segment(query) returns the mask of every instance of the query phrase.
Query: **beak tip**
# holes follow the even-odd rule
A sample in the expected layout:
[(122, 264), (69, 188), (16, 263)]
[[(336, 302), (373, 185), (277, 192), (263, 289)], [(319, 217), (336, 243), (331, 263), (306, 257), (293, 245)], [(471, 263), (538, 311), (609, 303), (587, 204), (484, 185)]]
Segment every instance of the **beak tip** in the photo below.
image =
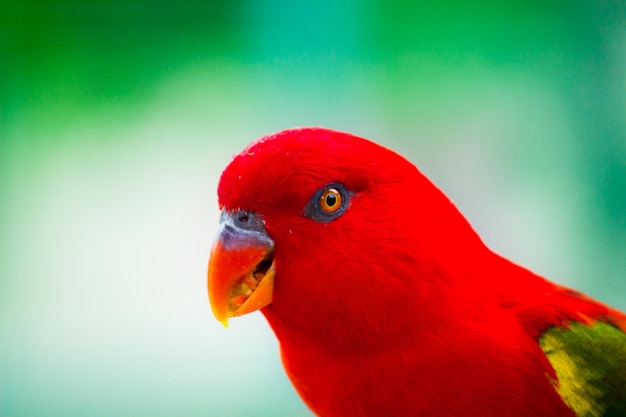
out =
[(228, 317), (229, 319), (228, 313), (225, 307), (220, 303), (213, 299), (213, 297), (209, 296), (211, 308), (214, 316), (216, 320), (220, 322), (225, 328), (228, 328)]

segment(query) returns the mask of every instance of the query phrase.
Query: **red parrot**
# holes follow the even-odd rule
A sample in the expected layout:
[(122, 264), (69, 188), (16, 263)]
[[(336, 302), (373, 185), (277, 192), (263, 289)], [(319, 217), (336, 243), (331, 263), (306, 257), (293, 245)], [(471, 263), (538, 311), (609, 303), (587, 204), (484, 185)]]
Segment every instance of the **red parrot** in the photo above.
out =
[(221, 176), (218, 189), (221, 225), (210, 255), (208, 275), (209, 297), (214, 316), (225, 325), (228, 318), (260, 310), (278, 338), (284, 368), (303, 401), (320, 417), (493, 416), (626, 416), (626, 315), (580, 293), (551, 282), (489, 250), (452, 202), (411, 163), (389, 149), (353, 135), (322, 128), (295, 128), (262, 137), (234, 157)]

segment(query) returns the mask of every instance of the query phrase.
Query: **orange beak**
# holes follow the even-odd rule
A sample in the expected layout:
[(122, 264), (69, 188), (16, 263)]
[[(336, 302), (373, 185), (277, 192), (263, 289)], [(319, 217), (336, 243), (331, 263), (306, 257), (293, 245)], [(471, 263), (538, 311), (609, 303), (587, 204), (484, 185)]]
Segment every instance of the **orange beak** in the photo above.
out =
[(258, 310), (266, 306), (272, 302), (273, 283), (275, 271), (273, 257), (274, 243), (265, 230), (264, 224), (254, 213), (239, 211), (235, 212), (223, 211), (219, 231), (211, 251), (208, 270), (208, 290), (210, 302), (214, 316), (226, 327), (229, 317), (238, 316)]

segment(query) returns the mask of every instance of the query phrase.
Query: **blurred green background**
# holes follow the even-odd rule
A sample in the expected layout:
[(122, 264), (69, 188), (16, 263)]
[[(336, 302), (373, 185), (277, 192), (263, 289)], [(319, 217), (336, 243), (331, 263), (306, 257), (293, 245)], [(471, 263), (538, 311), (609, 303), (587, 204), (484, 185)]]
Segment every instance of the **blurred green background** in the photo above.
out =
[(206, 262), (218, 219), (215, 191), (220, 173), (232, 155), (263, 134), (298, 125), (319, 125), (349, 131), (389, 146), (409, 157), (457, 203), (491, 248), (560, 283), (575, 287), (626, 310), (626, 1), (538, 0), (425, 2), (366, 0), (338, 2), (252, 1), (217, 2), (122, 0), (99, 2), (39, 1), (3, 2), (0, 21), (0, 416), (309, 416), (282, 372), (275, 339), (259, 313), (232, 321), (227, 331), (211, 316), (205, 289)]

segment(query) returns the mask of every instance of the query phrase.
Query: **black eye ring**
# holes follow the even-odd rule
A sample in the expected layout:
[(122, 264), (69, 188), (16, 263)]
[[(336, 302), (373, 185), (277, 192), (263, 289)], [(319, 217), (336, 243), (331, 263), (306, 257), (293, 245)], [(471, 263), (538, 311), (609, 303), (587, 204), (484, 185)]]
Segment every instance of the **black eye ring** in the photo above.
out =
[(308, 217), (316, 221), (326, 223), (330, 222), (341, 216), (348, 209), (350, 199), (353, 193), (345, 188), (341, 183), (330, 183), (316, 192), (307, 204), (303, 211), (304, 216)]

